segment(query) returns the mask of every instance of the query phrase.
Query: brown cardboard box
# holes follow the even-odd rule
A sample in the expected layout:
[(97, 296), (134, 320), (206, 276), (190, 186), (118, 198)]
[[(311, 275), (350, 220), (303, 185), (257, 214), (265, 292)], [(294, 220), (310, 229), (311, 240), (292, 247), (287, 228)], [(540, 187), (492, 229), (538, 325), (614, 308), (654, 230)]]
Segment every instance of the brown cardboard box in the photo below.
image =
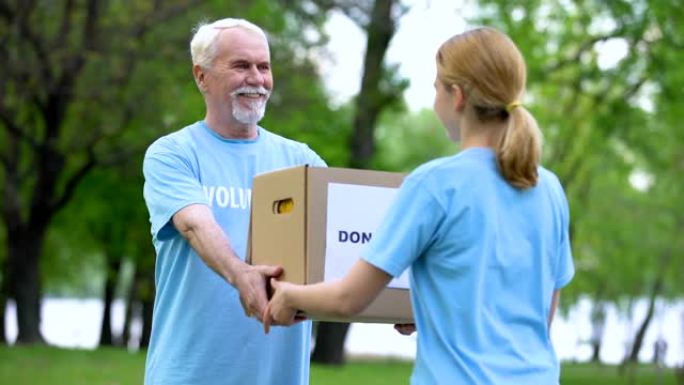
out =
[[(250, 238), (248, 256), (252, 264), (280, 265), (284, 267), (284, 280), (300, 284), (309, 284), (342, 277), (358, 258), (360, 251), (370, 239), (403, 179), (403, 174), (386, 172), (337, 168), (325, 168), (300, 166), (262, 174), (254, 178), (252, 193)], [(364, 311), (348, 319), (313, 318), (320, 320), (348, 322), (411, 323), (413, 318), (409, 294), (407, 272), (400, 278), (393, 280)]]

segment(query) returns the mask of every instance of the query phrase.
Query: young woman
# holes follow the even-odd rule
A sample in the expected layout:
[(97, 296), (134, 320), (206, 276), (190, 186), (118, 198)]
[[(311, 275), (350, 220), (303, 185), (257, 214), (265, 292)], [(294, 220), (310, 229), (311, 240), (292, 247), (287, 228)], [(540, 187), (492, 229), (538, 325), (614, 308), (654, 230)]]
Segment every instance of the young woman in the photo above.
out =
[(411, 267), (412, 300), (418, 334), (418, 349), (411, 384), (559, 384), (559, 365), (550, 338), (549, 328), (558, 301), (559, 289), (568, 284), (574, 274), (568, 231), (569, 211), (564, 191), (556, 176), (539, 165), (541, 154), (541, 136), (535, 120), (519, 101), (525, 92), (526, 68), (523, 57), (513, 42), (504, 34), (492, 28), (479, 28), (450, 38), (437, 50), (434, 111), (446, 128), (450, 140), (461, 142), (461, 151), (456, 155), (431, 161), (418, 167), (405, 180), (383, 223), (374, 235), (372, 242), (349, 273), (342, 280), (302, 286), (271, 280), (275, 292), (263, 316), (266, 331), (270, 324), (289, 325), (299, 319), (298, 311), (310, 314), (351, 315), (366, 307), (391, 279)]

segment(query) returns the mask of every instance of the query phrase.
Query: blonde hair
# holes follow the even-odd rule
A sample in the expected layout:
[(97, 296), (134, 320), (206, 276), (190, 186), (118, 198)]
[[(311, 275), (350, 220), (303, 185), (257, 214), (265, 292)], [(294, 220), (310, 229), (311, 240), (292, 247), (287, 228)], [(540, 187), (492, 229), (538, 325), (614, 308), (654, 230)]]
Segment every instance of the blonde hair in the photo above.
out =
[(258, 26), (244, 19), (224, 18), (211, 23), (201, 22), (194, 28), (194, 34), (190, 44), (190, 50), (193, 65), (197, 64), (203, 68), (210, 68), (213, 61), (216, 55), (216, 40), (222, 29), (235, 28), (243, 28), (257, 33), (267, 41), (266, 33)]
[(441, 45), (437, 54), (437, 77), (445, 86), (457, 85), (461, 87), (467, 96), (467, 106), (471, 106), (478, 120), (482, 122), (493, 121), (507, 121), (506, 129), (502, 132), (495, 148), (498, 167), (504, 178), (513, 186), (523, 189), (535, 186), (538, 178), (538, 167), (541, 156), (542, 136), (535, 119), (519, 102), (525, 92), (526, 76), (526, 66), (521, 53), (509, 37), (495, 29), (488, 27), (483, 27), (454, 36)]

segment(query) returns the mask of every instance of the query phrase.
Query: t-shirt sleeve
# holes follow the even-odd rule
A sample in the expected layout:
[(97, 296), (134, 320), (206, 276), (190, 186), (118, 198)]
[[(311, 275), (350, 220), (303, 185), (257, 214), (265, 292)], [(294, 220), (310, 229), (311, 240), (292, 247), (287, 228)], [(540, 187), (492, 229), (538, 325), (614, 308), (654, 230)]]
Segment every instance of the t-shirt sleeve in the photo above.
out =
[(421, 187), (420, 179), (410, 176), (406, 178), (384, 218), (368, 246), (362, 253), (362, 259), (395, 277), (399, 276), (407, 268), (427, 249), (434, 239), (439, 224), (443, 221), (444, 211), (432, 194), (425, 188)]
[(327, 165), (325, 161), (314, 151), (307, 146), (309, 145), (304, 145), (306, 148), (306, 152), (305, 152), (307, 159), (305, 163), (311, 166), (318, 167), (327, 167)]
[(191, 204), (209, 204), (199, 180), (183, 151), (168, 143), (159, 140), (148, 149), (143, 162), (143, 172), (145, 180), (144, 187), (144, 198), (149, 211), (153, 236), (162, 239), (176, 231), (171, 221), (172, 216), (181, 209)]
[(572, 256), (571, 245), (569, 231), (569, 209), (567, 199), (559, 182), (558, 187), (560, 192), (561, 202), (561, 234), (559, 248), (558, 262), (556, 270), (555, 285), (555, 289), (557, 290), (567, 285), (572, 279), (575, 273), (574, 263)]

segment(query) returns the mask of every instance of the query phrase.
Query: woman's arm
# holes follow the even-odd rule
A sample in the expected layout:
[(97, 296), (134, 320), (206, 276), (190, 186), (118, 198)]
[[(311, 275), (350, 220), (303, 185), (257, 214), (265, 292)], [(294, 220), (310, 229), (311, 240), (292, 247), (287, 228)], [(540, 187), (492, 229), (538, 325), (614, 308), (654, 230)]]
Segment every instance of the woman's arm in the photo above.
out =
[(263, 315), (264, 328), (267, 334), (271, 324), (278, 325), (289, 325), (295, 322), (295, 316), (298, 310), (307, 314), (324, 315), (336, 317), (345, 317), (359, 313), (369, 305), (392, 279), (391, 275), (361, 259), (359, 259), (346, 276), (339, 280), (325, 282), (309, 285), (297, 285), (272, 279), (271, 284), (275, 292)]

